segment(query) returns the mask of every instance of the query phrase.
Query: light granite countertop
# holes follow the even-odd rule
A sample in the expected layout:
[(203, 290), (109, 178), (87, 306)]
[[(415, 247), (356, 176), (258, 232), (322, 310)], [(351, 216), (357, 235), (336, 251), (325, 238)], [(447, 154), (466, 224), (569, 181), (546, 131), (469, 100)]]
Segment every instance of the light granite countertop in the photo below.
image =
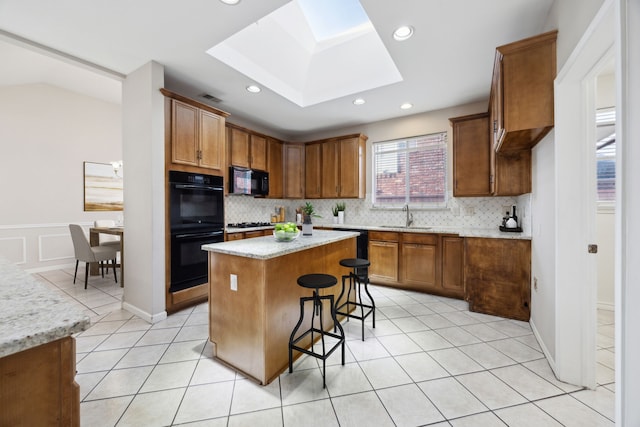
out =
[[(382, 226), (378, 225), (346, 224), (320, 223), (314, 223), (314, 227), (325, 228), (352, 230), (356, 229), (361, 230), (386, 231), (420, 233), (455, 234), (461, 237), (474, 237), (489, 238), (512, 239), (531, 240), (531, 235), (521, 232), (501, 232), (498, 227), (492, 228), (476, 228), (445, 226), (438, 226), (428, 227), (416, 226), (409, 227), (389, 225)], [(273, 229), (273, 226), (258, 226), (260, 227), (241, 228), (227, 227), (227, 233), (232, 234), (232, 233)]]
[(233, 255), (250, 258), (263, 259), (268, 259), (277, 257), (319, 246), (358, 236), (358, 232), (321, 230), (314, 229), (312, 236), (304, 236), (301, 232), (298, 238), (292, 241), (284, 242), (277, 242), (273, 236), (267, 236), (241, 240), (237, 240), (203, 245), (202, 249), (207, 251)]
[(0, 357), (6, 356), (80, 332), (88, 328), (90, 321), (90, 317), (70, 303), (59, 293), (49, 288), (21, 269), (8, 261), (0, 258)]

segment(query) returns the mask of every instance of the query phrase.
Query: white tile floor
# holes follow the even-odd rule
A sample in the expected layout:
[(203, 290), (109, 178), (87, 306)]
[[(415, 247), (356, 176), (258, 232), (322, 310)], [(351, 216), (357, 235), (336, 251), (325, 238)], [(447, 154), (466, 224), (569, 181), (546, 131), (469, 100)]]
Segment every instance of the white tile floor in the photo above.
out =
[(207, 331), (208, 307), (204, 304), (173, 314), (164, 321), (152, 325), (120, 309), (122, 289), (113, 283), (113, 276), (90, 278), (88, 289), (84, 291), (81, 279), (74, 286), (72, 269), (39, 273), (40, 278), (54, 289), (61, 291), (92, 317), (92, 327), (77, 336), (77, 380), (81, 388), (81, 421), (83, 426), (159, 426), (180, 425), (203, 426), (454, 426), (614, 426), (614, 367), (613, 316), (611, 312), (599, 312), (597, 390), (585, 390), (556, 380), (527, 323), (470, 312), (463, 301), (375, 286), (370, 287), (378, 308), (375, 330), (367, 320), (366, 340), (361, 342), (359, 320), (344, 323), (347, 337), (346, 365), (341, 367), (338, 351), (327, 362), (327, 389), (322, 388), (320, 366), (314, 358), (303, 357), (296, 362), (293, 374), (286, 372), (267, 386), (261, 386), (227, 368), (213, 359)]

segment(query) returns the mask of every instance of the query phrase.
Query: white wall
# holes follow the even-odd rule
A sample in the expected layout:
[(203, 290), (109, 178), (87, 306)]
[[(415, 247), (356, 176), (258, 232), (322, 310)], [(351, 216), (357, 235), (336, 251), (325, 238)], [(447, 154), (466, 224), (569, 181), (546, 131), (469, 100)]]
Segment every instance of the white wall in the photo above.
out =
[(91, 224), (94, 219), (109, 218), (115, 219), (122, 212), (83, 212), (83, 161), (106, 162), (122, 159), (121, 106), (56, 87), (43, 84), (19, 86), (0, 87), (0, 206), (0, 255), (28, 269), (74, 263), (73, 248), (68, 229), (68, 223)]
[(165, 318), (165, 196), (164, 149), (165, 145), (164, 110), (164, 98), (160, 91), (164, 84), (164, 67), (156, 62), (149, 62), (128, 75), (123, 84), (123, 127), (124, 161), (128, 171), (124, 178), (125, 214), (124, 218), (126, 230), (124, 243), (125, 271), (124, 276), (126, 281), (123, 299), (123, 307), (147, 321), (154, 323)]
[(614, 310), (614, 290), (615, 276), (614, 271), (615, 233), (615, 210), (611, 209), (599, 209), (596, 216), (597, 238), (598, 249), (597, 262), (597, 279), (598, 283), (597, 298), (598, 308), (609, 310)]

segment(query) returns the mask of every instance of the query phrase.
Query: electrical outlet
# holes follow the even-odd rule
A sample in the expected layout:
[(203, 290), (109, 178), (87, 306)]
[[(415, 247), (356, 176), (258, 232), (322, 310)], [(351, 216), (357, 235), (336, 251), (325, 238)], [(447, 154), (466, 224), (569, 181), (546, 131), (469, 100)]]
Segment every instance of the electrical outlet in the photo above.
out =
[(512, 210), (512, 206), (510, 205), (505, 205), (503, 206), (502, 207), (502, 211), (503, 213), (507, 213), (511, 214)]
[(472, 206), (468, 206), (466, 207), (462, 207), (461, 212), (463, 216), (470, 216), (475, 214), (475, 208)]
[(233, 274), (230, 274), (230, 289), (233, 291), (237, 291), (238, 289), (237, 275)]

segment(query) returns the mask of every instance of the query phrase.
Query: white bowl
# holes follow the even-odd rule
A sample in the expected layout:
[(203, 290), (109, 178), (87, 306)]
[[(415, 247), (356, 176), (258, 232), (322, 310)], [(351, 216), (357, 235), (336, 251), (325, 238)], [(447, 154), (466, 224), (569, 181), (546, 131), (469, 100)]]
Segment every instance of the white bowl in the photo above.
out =
[(273, 234), (273, 235), (276, 240), (277, 241), (281, 242), (285, 242), (292, 241), (299, 237), (300, 233), (300, 230), (297, 230), (297, 233), (290, 233), (280, 232), (280, 234), (275, 234), (279, 232), (276, 232), (274, 229)]

